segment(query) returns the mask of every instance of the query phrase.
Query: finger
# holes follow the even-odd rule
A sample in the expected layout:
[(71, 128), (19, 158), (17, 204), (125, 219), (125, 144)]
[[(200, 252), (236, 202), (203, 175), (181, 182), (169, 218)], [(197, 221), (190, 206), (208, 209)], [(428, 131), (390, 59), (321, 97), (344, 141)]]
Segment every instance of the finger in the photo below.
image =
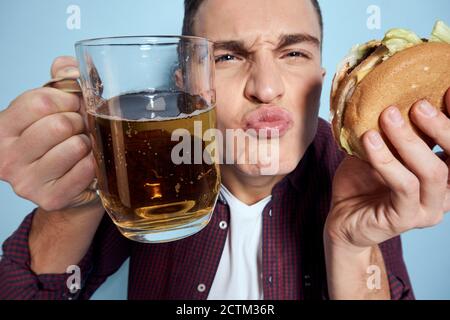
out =
[(9, 107), (0, 114), (0, 136), (18, 136), (27, 128), (37, 121), (49, 115), (64, 112), (77, 112), (80, 108), (80, 100), (76, 95), (67, 93), (53, 88), (40, 88), (26, 92), (13, 101)]
[(48, 183), (44, 188), (45, 195), (51, 195), (51, 197), (47, 197), (46, 203), (42, 203), (39, 205), (43, 205), (51, 211), (65, 207), (74, 205), (78, 205), (84, 200), (89, 201), (92, 195), (87, 194), (91, 191), (86, 191), (95, 178), (95, 161), (92, 152), (80, 161), (75, 164), (65, 175), (58, 179)]
[(420, 201), (426, 211), (434, 214), (441, 213), (447, 185), (447, 180), (448, 170), (446, 165), (438, 158), (421, 138), (415, 133), (410, 125), (406, 122), (397, 107), (390, 107), (380, 116), (380, 122), (383, 130), (407, 167), (418, 179), (420, 183)]
[(371, 130), (363, 135), (362, 140), (369, 162), (372, 166), (379, 174), (391, 191), (391, 200), (395, 210), (400, 214), (413, 215), (420, 203), (420, 188), (419, 181), (415, 175), (404, 166), (394, 156), (384, 142), (380, 134), (376, 130)]
[(77, 60), (73, 57), (69, 56), (60, 56), (55, 59), (52, 64), (51, 69), (51, 77), (53, 78), (64, 77), (75, 78), (79, 77), (78, 66)]
[(445, 98), (446, 106), (447, 114), (450, 115), (450, 87), (447, 91)]
[(26, 129), (15, 144), (13, 150), (20, 156), (16, 157), (22, 163), (31, 163), (42, 157), (46, 153), (57, 145), (73, 136), (83, 133), (85, 130), (84, 121), (79, 113), (71, 112), (69, 113), (60, 113), (51, 115), (39, 120)]
[(40, 180), (45, 183), (49, 181), (58, 179), (65, 175), (73, 166), (91, 152), (91, 146), (90, 139), (85, 135), (82, 134), (73, 136), (56, 146), (49, 151), (41, 158), (36, 162), (34, 167), (36, 174), (40, 176)]
[(418, 128), (429, 137), (445, 151), (445, 153), (450, 154), (450, 120), (444, 113), (440, 112), (437, 108), (433, 107), (430, 103), (425, 100), (420, 101), (414, 105), (411, 111), (411, 118)]

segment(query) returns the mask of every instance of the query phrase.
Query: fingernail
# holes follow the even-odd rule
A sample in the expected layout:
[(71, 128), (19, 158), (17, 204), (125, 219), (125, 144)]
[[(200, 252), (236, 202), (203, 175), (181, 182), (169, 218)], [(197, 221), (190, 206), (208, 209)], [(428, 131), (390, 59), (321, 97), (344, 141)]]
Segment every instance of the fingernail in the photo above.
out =
[(426, 117), (427, 117), (431, 118), (436, 116), (437, 115), (437, 111), (428, 101), (424, 100), (422, 100), (419, 105), (419, 109), (422, 114)]
[(64, 76), (73, 76), (78, 74), (78, 69), (75, 67), (68, 67), (64, 69), (63, 68), (62, 72)]
[(371, 147), (375, 150), (379, 150), (383, 147), (384, 143), (384, 142), (381, 136), (378, 132), (374, 131), (373, 131), (369, 133), (368, 137)]
[(389, 111), (389, 113), (388, 113), (390, 121), (394, 124), (398, 126), (402, 125), (404, 122), (403, 118), (398, 108), (394, 107), (392, 107)]

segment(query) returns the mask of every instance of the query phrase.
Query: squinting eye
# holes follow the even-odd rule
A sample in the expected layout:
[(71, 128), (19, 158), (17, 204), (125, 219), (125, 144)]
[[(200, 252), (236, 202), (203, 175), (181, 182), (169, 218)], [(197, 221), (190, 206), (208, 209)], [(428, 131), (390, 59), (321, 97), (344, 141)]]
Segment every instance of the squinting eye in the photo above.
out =
[(217, 63), (222, 62), (232, 61), (236, 59), (237, 58), (230, 54), (224, 54), (226, 55), (222, 55), (215, 58), (215, 62)]
[(294, 52), (289, 52), (287, 55), (287, 57), (291, 57), (294, 58), (298, 57), (305, 58), (311, 58), (308, 55), (302, 52), (298, 51), (292, 51)]

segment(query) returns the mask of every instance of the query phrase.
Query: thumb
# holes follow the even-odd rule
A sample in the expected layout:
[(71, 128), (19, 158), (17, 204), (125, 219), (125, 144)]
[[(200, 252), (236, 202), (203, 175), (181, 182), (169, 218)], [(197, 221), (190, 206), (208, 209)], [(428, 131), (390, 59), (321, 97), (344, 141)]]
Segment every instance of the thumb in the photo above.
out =
[(54, 78), (64, 77), (71, 78), (78, 78), (79, 76), (78, 65), (77, 61), (74, 57), (68, 56), (60, 56), (55, 59), (52, 64), (51, 69), (51, 77)]

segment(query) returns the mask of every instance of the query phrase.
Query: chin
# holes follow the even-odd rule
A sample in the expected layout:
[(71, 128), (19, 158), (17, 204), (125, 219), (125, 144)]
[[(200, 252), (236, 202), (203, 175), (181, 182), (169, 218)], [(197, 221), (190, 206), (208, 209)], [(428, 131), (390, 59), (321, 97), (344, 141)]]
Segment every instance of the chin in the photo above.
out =
[[(249, 177), (272, 176), (282, 176), (287, 175), (295, 170), (302, 158), (306, 150), (305, 143), (303, 143), (303, 139), (291, 133), (278, 140), (276, 144), (271, 143), (272, 140), (263, 141), (256, 139), (250, 144), (235, 153), (233, 167), (242, 174)], [(257, 155), (256, 161), (249, 163), (249, 155), (256, 155)]]
[(301, 160), (301, 156), (293, 156), (292, 154), (287, 157), (282, 157), (282, 158), (267, 162), (266, 164), (236, 164), (235, 166), (239, 171), (245, 175), (250, 177), (271, 176), (282, 176), (287, 175), (295, 170)]

